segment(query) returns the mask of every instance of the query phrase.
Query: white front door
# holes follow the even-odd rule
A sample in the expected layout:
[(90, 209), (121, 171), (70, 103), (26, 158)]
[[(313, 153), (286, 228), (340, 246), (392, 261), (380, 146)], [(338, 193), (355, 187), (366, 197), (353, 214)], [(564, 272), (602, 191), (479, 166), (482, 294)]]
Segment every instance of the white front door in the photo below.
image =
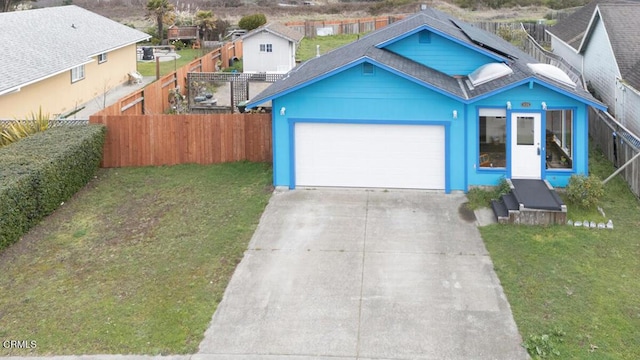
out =
[(538, 113), (512, 113), (511, 118), (511, 172), (512, 178), (541, 179), (541, 115)]

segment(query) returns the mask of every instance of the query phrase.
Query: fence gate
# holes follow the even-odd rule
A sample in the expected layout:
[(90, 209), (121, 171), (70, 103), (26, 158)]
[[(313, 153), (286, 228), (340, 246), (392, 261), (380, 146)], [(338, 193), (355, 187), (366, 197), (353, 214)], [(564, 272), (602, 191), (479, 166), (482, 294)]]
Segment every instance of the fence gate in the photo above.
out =
[(232, 73), (226, 72), (204, 73), (197, 73), (191, 72), (187, 74), (187, 93), (189, 110), (196, 108), (201, 108), (203, 105), (213, 107), (218, 105), (207, 99), (212, 98), (208, 95), (213, 95), (214, 89), (224, 83), (228, 83), (230, 95), (231, 112), (234, 112), (238, 104), (249, 99), (249, 82), (263, 82), (272, 83), (285, 76), (285, 74), (250, 73)]

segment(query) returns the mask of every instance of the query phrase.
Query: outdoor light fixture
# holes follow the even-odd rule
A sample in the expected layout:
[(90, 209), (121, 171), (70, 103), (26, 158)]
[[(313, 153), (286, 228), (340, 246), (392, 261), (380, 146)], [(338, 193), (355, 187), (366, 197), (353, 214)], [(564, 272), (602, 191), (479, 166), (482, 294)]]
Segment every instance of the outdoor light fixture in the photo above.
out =
[(286, 108), (284, 107), (283, 106), (280, 110), (280, 115), (284, 116), (286, 112)]
[(507, 101), (506, 105), (507, 109), (511, 109), (512, 107), (511, 102), (509, 101)]
[(542, 102), (541, 105), (543, 110), (547, 110), (547, 106), (546, 102)]
[(453, 119), (457, 119), (458, 118), (458, 114), (457, 110), (453, 110), (452, 116), (453, 114)]

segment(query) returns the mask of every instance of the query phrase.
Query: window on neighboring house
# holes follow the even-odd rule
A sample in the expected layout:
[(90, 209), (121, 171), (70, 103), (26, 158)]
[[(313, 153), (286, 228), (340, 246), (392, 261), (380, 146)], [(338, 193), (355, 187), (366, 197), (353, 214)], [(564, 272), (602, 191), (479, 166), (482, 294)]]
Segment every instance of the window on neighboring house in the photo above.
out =
[(573, 110), (560, 109), (558, 110), (548, 110), (546, 113), (546, 169), (571, 169), (573, 166), (573, 143), (572, 139), (573, 133)]
[(506, 168), (506, 111), (502, 109), (481, 109), (479, 115), (479, 168)]
[(107, 53), (103, 53), (98, 55), (98, 64), (103, 63), (107, 61)]
[(85, 78), (85, 65), (82, 65), (75, 68), (71, 69), (71, 83), (76, 82), (81, 80)]
[(272, 44), (260, 44), (260, 52), (272, 52)]

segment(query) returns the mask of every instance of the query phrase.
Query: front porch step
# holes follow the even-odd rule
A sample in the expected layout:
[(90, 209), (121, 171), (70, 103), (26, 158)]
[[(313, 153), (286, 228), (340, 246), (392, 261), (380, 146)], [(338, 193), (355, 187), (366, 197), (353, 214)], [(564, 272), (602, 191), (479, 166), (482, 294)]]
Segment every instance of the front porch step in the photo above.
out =
[(542, 225), (565, 224), (567, 220), (566, 214), (567, 210), (565, 205), (552, 187), (548, 182), (541, 180), (508, 180), (512, 190), (507, 194), (501, 196), (501, 199), (492, 201), (491, 205), (498, 222), (503, 223), (533, 225)]

